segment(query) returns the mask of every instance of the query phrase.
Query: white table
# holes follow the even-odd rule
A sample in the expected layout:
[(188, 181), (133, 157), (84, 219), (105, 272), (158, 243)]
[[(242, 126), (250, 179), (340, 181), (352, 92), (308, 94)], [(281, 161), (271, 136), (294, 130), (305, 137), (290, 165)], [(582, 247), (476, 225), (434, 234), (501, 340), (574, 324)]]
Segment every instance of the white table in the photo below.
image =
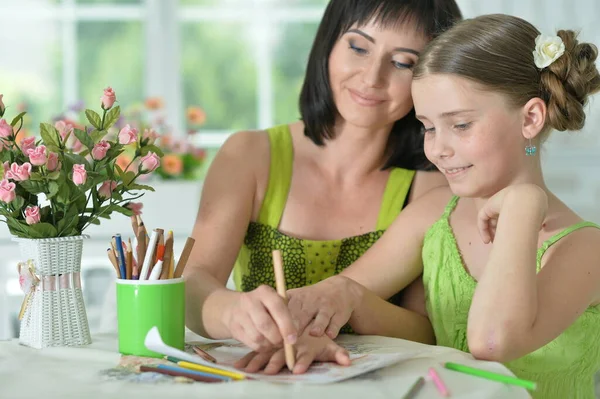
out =
[[(531, 397), (524, 389), (513, 387), (450, 371), (441, 367), (442, 362), (451, 361), (512, 375), (502, 364), (474, 360), (470, 355), (448, 348), (423, 345), (398, 339), (368, 336), (349, 336), (341, 338), (347, 342), (372, 343), (386, 347), (381, 352), (392, 352), (415, 348), (422, 353), (419, 357), (378, 371), (365, 377), (324, 386), (271, 384), (265, 382), (249, 381), (215, 384), (145, 384), (106, 379), (100, 376), (101, 371), (115, 367), (119, 361), (116, 334), (94, 336), (92, 345), (79, 348), (51, 348), (36, 350), (19, 345), (17, 340), (0, 342), (0, 398), (12, 399), (29, 398), (71, 398), (75, 399), (90, 398), (106, 399), (115, 398), (142, 398), (146, 399), (197, 398), (279, 398), (311, 398), (344, 399), (353, 398), (368, 399), (389, 398), (399, 399), (419, 376), (425, 376), (429, 367), (435, 366), (451, 392), (451, 399), (498, 399), (503, 398), (518, 399)], [(417, 399), (440, 398), (432, 383), (428, 380)], [(188, 336), (186, 340), (198, 340), (198, 336)]]

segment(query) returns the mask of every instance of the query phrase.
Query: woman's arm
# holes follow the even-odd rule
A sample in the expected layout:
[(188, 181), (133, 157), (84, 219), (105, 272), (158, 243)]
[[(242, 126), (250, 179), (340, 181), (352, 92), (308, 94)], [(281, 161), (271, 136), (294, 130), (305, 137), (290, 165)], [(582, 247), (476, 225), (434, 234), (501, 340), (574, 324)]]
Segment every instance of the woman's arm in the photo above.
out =
[(477, 358), (505, 362), (521, 357), (549, 343), (570, 326), (598, 296), (600, 285), (600, 231), (596, 229), (586, 229), (577, 231), (560, 240), (549, 250), (542, 270), (536, 274), (536, 260), (539, 230), (546, 214), (547, 200), (545, 192), (536, 186), (523, 185), (513, 187), (492, 197), (480, 213), (481, 226), (479, 230), (487, 231), (488, 220), (498, 220), (490, 256), (476, 290), (468, 317), (468, 342), (471, 353)]
[(204, 336), (220, 339), (233, 337), (258, 350), (281, 341), (280, 328), (286, 335), (294, 335), (295, 331), (287, 307), (273, 289), (265, 286), (249, 293), (241, 293), (229, 290), (225, 287), (242, 244), (248, 225), (251, 220), (260, 180), (258, 176), (268, 176), (269, 160), (269, 140), (264, 132), (242, 132), (234, 135), (227, 140), (215, 158), (205, 180), (198, 214), (192, 235), (196, 242), (185, 272), (186, 284), (186, 322), (190, 329)]

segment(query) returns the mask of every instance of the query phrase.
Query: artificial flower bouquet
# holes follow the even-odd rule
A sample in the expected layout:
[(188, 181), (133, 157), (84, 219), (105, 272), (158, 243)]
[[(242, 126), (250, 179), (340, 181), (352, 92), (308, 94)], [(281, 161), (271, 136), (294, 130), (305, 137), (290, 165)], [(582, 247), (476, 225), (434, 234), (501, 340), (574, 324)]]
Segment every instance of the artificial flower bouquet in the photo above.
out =
[[(153, 144), (153, 140), (137, 133), (135, 129), (122, 129), (116, 132), (111, 128), (120, 118), (120, 106), (115, 106), (116, 96), (112, 88), (106, 88), (101, 99), (101, 114), (89, 109), (85, 110), (86, 126), (77, 125), (61, 120), (54, 124), (40, 123), (40, 137), (31, 136), (22, 138), (19, 133), (23, 125), (24, 112), (18, 114), (9, 123), (5, 116), (6, 109), (0, 96), (0, 159), (3, 165), (3, 176), (0, 182), (0, 213), (12, 234), (16, 237), (34, 239), (79, 236), (85, 228), (92, 224), (100, 224), (101, 217), (108, 219), (114, 211), (131, 217), (137, 205), (131, 202), (142, 196), (144, 191), (154, 191), (151, 186), (139, 184), (138, 179), (155, 171), (160, 165), (161, 150)], [(127, 146), (132, 152), (130, 164), (125, 166), (118, 164), (117, 159)]]

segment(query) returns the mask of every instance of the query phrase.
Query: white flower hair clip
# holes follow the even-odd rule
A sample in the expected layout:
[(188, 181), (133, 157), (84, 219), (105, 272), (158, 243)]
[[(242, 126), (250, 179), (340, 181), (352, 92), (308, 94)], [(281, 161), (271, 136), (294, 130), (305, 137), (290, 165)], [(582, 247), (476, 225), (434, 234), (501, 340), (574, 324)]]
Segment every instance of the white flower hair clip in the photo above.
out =
[(533, 53), (535, 65), (540, 69), (545, 69), (565, 53), (565, 46), (562, 40), (559, 36), (546, 36), (539, 34), (535, 40), (535, 49)]

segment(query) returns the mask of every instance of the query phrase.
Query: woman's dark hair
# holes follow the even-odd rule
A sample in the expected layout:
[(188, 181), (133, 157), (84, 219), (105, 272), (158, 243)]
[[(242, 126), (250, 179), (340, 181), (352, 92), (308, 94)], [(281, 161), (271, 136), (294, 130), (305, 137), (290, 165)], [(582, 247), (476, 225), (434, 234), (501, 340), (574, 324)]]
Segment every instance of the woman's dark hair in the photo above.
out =
[[(417, 27), (428, 37), (434, 38), (463, 18), (458, 6), (454, 0), (331, 0), (326, 9), (318, 30), (310, 53), (304, 82), (299, 101), (301, 117), (305, 125), (305, 135), (318, 145), (323, 146), (326, 140), (333, 139), (335, 135), (333, 129), (338, 112), (334, 101), (329, 79), (329, 70), (328, 63), (330, 54), (337, 40), (354, 25), (362, 26), (372, 21), (384, 27), (396, 27), (409, 20), (416, 22)], [(386, 149), (388, 158), (383, 168), (398, 167), (410, 169), (430, 169), (431, 165), (427, 160), (423, 151), (422, 125), (415, 117), (413, 109), (406, 116), (396, 122), (391, 130)]]

